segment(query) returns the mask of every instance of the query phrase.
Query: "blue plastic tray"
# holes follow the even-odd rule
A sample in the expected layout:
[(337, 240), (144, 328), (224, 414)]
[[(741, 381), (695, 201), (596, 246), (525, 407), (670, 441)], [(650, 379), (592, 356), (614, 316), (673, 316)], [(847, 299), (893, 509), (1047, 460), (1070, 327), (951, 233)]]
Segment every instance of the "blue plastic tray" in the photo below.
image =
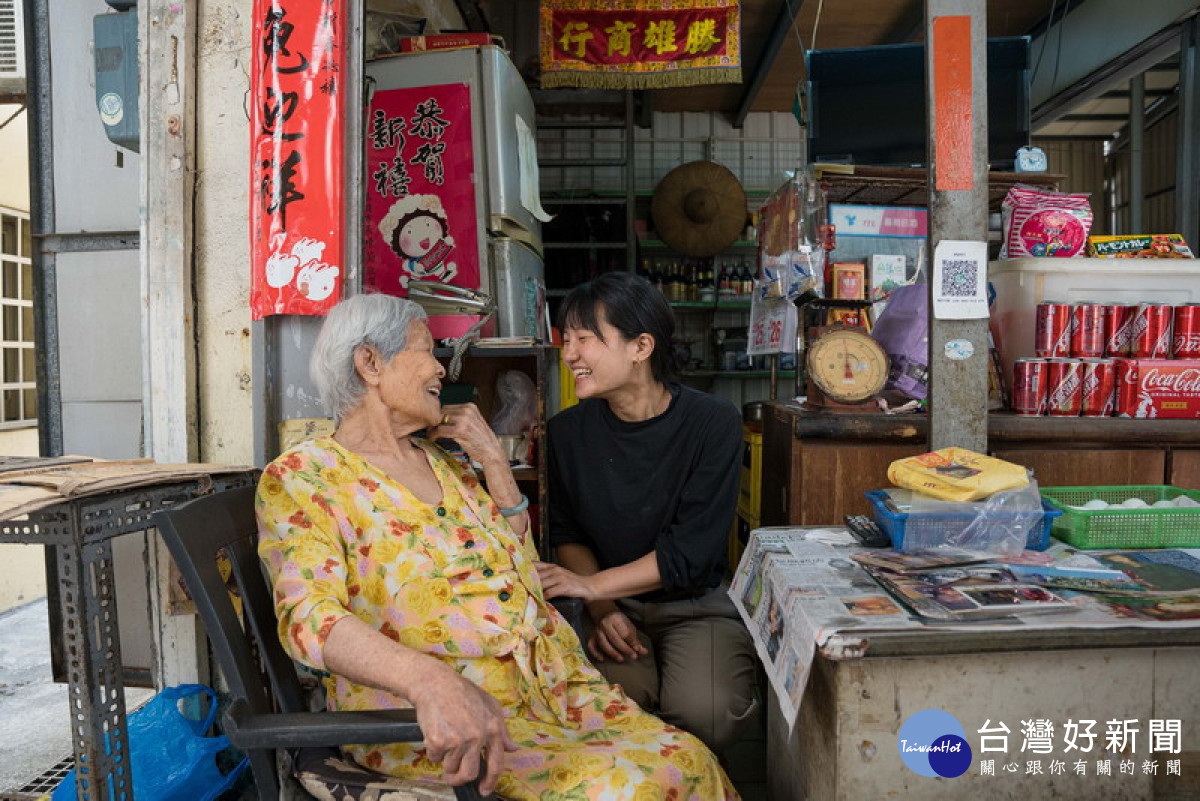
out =
[[(872, 505), (874, 520), (881, 529), (890, 536), (894, 548), (901, 549), (910, 515), (906, 513), (898, 513), (890, 510), (887, 505), (887, 492), (882, 490), (866, 491), (865, 496)], [(1026, 548), (1034, 550), (1045, 550), (1048, 546), (1054, 518), (1062, 516), (1062, 511), (1042, 498), (1043, 513), (1043, 525), (1033, 527), (1027, 537)], [(935, 532), (956, 533), (971, 519), (965, 515), (941, 514), (920, 515), (918, 521), (923, 531), (931, 529)]]

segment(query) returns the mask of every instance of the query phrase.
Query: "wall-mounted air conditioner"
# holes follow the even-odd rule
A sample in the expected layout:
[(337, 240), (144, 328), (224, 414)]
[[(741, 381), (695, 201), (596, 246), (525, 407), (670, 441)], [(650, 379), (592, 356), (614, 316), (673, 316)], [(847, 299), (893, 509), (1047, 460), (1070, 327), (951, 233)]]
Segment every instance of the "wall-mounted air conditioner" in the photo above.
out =
[(9, 95), (23, 96), (26, 90), (26, 72), (22, 0), (0, 0), (0, 96)]

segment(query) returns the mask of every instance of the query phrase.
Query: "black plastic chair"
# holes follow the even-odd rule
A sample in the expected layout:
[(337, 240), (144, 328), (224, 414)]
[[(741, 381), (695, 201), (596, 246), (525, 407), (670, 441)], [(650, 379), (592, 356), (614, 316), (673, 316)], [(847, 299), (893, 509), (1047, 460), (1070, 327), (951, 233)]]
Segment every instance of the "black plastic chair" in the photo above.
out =
[[(257, 554), (257, 527), (254, 511), (254, 487), (244, 487), (199, 498), (155, 514), (155, 522), (171, 552), (200, 614), (218, 663), (234, 697), (223, 728), (232, 743), (248, 754), (259, 797), (265, 801), (279, 799), (280, 788), (276, 772), (276, 750), (321, 749), (321, 754), (293, 754), (297, 765), (327, 762), (325, 754), (336, 755), (328, 746), (419, 741), (423, 738), (413, 710), (308, 712), (295, 668), (278, 639), (272, 598)], [(241, 599), (245, 628), (236, 611), (218, 566), (218, 554), (225, 552)], [(480, 795), (476, 781), (453, 789), (457, 801), (480, 801), (498, 797)], [(383, 774), (369, 774), (384, 782)], [(259, 666), (260, 659), (271, 689)]]

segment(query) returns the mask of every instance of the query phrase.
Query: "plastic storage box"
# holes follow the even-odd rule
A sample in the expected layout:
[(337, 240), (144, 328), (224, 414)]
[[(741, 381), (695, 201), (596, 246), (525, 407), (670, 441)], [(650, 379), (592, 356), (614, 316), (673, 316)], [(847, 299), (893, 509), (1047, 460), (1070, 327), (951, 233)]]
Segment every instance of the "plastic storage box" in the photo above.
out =
[[(949, 514), (924, 514), (915, 516), (892, 511), (887, 504), (888, 498), (887, 491), (875, 490), (865, 492), (866, 499), (872, 504), (874, 521), (890, 536), (894, 549), (902, 549), (906, 531), (918, 530), (924, 533), (955, 533), (963, 528), (970, 520), (970, 516)], [(1062, 511), (1043, 498), (1043, 523), (1031, 529), (1027, 537), (1026, 549), (1044, 550), (1048, 547), (1053, 520), (1062, 515)]]
[(1012, 380), (1014, 359), (1034, 356), (1035, 313), (1037, 305), (1042, 301), (1117, 303), (1155, 302), (1176, 305), (1200, 301), (1200, 259), (1023, 258), (994, 261), (989, 264), (989, 280), (996, 292), (996, 298), (991, 311), (1006, 378)]
[(1183, 489), (1164, 485), (1132, 485), (1126, 486), (1041, 487), (1043, 498), (1062, 511), (1062, 516), (1055, 521), (1052, 534), (1076, 547), (1096, 549), (1200, 546), (1200, 508), (1160, 508), (1081, 510), (1067, 507), (1081, 506), (1094, 499), (1116, 504), (1131, 498), (1139, 498), (1149, 504), (1159, 500), (1172, 500), (1182, 494), (1200, 502), (1200, 491)]

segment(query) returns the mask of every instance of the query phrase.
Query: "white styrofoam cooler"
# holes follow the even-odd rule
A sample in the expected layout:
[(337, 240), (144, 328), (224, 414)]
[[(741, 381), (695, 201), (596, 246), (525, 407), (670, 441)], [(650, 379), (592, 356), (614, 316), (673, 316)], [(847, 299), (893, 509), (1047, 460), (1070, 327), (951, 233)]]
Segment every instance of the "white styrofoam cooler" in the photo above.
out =
[(1035, 310), (1038, 303), (1045, 301), (1073, 303), (1092, 301), (1103, 303), (1127, 303), (1150, 302), (1176, 305), (1200, 301), (1200, 259), (1023, 258), (993, 261), (989, 265), (989, 279), (995, 289), (996, 297), (991, 313), (1007, 380), (1012, 381), (1012, 364), (1015, 359), (1034, 355)]

